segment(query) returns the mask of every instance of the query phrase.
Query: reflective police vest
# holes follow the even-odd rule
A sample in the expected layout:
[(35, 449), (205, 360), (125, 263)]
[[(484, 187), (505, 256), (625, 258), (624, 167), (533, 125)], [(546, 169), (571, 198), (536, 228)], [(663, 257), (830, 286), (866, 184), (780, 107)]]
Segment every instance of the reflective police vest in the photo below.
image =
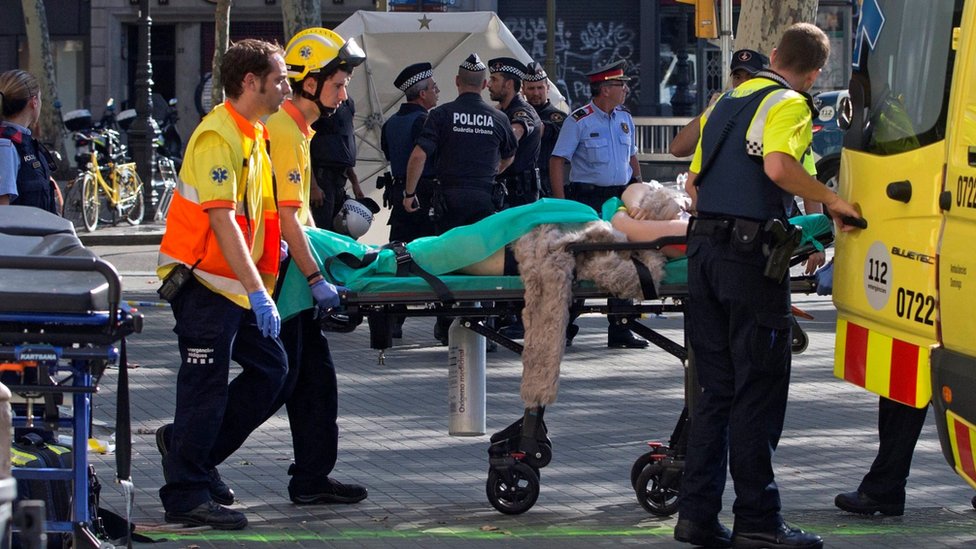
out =
[[(793, 196), (780, 188), (764, 172), (762, 150), (762, 128), (765, 124), (769, 109), (791, 90), (774, 85), (742, 97), (724, 96), (716, 103), (703, 128), (701, 141), (702, 175), (695, 181), (698, 188), (697, 211), (706, 214), (724, 215), (759, 220), (785, 218), (792, 207)], [(771, 94), (782, 94), (781, 98), (774, 96), (764, 103), (763, 98)]]
[(3, 123), (0, 127), (0, 137), (10, 140), (16, 149), (20, 163), (16, 182), (17, 198), (10, 203), (14, 205), (29, 206), (40, 208), (49, 212), (57, 214), (58, 210), (51, 179), (51, 169), (46, 150), (33, 136), (23, 133), (19, 128)]

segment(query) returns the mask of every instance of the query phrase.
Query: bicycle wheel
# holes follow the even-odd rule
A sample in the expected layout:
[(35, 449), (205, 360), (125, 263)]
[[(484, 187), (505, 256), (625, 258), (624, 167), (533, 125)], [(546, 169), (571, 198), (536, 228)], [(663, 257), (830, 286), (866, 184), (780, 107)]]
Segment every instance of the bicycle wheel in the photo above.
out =
[(137, 225), (141, 223), (145, 212), (145, 207), (142, 183), (132, 164), (119, 168), (118, 180), (119, 190), (120, 212), (121, 216), (131, 225)]
[[(83, 223), (85, 228), (88, 232), (92, 232), (98, 227), (100, 200), (98, 182), (92, 173), (88, 172), (84, 172), (79, 176), (81, 187), (81, 204)], [(78, 185), (77, 179), (75, 185)]]

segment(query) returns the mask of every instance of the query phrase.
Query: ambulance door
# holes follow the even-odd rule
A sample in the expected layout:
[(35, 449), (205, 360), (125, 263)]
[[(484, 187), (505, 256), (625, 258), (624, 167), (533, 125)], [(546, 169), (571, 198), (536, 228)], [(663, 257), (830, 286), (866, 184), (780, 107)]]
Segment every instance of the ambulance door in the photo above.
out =
[(951, 46), (952, 30), (964, 0), (865, 0), (856, 35), (850, 87), (851, 122), (845, 136), (840, 173), (839, 194), (860, 209), (869, 224), (867, 229), (838, 234), (836, 244), (834, 302), (838, 310), (834, 375), (882, 396), (919, 408), (927, 405), (931, 395), (929, 349), (936, 341), (937, 300), (936, 283), (936, 254), (941, 225), (939, 202), (945, 161), (945, 130), (954, 55)]
[(955, 470), (976, 488), (976, 466), (974, 462), (974, 444), (976, 440), (976, 308), (976, 2), (969, 0), (956, 36), (956, 72), (953, 82), (948, 119), (946, 178), (942, 202), (944, 218), (938, 261), (939, 320), (941, 345), (932, 350), (933, 400), (941, 442), (946, 459)]

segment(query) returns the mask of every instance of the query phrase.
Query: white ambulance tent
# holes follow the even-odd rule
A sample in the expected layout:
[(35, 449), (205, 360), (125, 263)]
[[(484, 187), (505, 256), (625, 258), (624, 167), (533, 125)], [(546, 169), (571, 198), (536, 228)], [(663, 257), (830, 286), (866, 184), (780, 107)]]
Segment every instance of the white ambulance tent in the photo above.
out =
[[(374, 178), (388, 169), (380, 145), (381, 128), (385, 120), (396, 113), (405, 96), (392, 82), (403, 68), (413, 63), (428, 61), (434, 66), (434, 77), (441, 91), (439, 105), (453, 100), (458, 96), (454, 83), (459, 64), (471, 53), (477, 53), (485, 63), (493, 57), (508, 56), (527, 63), (533, 60), (494, 12), (435, 13), (425, 12), (385, 12), (357, 11), (333, 30), (346, 39), (355, 38), (365, 51), (367, 59), (354, 73), (348, 92), (356, 105), (355, 128), (358, 150), (356, 171), (365, 193), (381, 203), (381, 191), (376, 190)], [(390, 232), (386, 222), (389, 210), (384, 210), (376, 218), (370, 231), (359, 240), (369, 243), (385, 243)], [(550, 100), (565, 111), (565, 101), (555, 86), (549, 82)], [(483, 98), (491, 103), (486, 89)]]

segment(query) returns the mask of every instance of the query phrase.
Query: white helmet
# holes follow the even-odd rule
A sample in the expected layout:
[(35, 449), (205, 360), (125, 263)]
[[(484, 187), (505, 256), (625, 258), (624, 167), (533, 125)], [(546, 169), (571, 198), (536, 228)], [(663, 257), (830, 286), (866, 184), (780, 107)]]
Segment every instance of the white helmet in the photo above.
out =
[(348, 235), (355, 239), (357, 239), (366, 233), (369, 229), (373, 220), (373, 214), (367, 206), (357, 200), (350, 198), (345, 201), (341, 209), (336, 215), (333, 221), (333, 227), (335, 232)]

